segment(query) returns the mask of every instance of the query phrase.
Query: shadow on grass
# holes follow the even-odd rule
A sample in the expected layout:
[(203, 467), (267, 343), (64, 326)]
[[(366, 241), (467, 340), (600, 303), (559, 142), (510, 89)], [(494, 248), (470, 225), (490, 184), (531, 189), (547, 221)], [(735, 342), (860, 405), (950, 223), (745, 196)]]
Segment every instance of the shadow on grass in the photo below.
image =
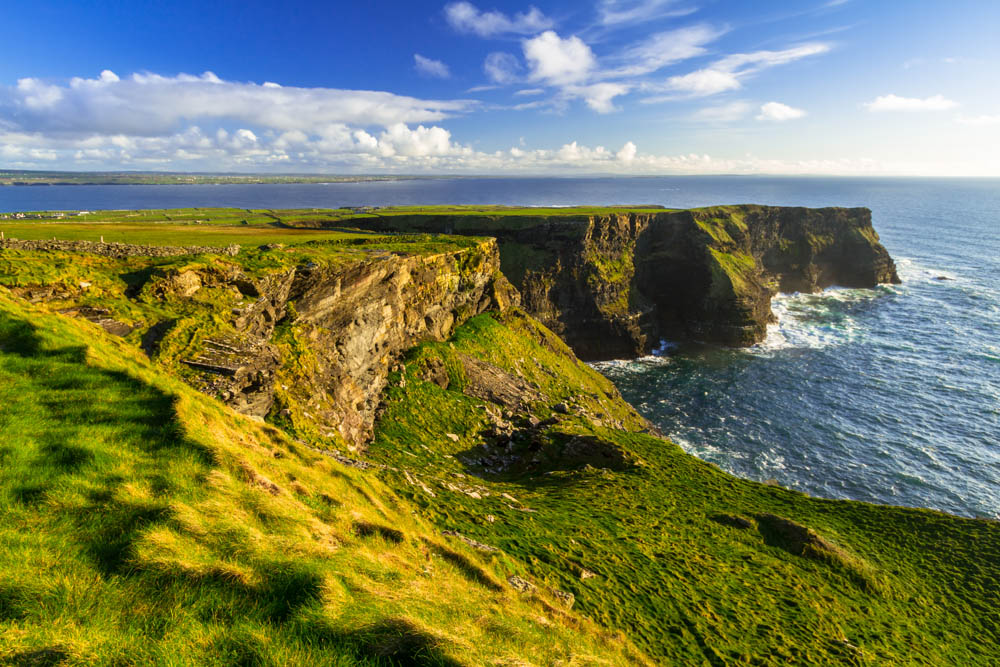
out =
[(0, 587), (0, 622), (6, 622), (18, 620), (25, 617), (25, 593), (22, 588), (12, 584), (2, 584)]
[(316, 621), (303, 626), (303, 635), (311, 641), (338, 647), (359, 664), (376, 665), (394, 665), (402, 667), (461, 667), (461, 663), (445, 655), (441, 640), (417, 628), (405, 619), (389, 619), (350, 631), (342, 631), (330, 627), (322, 621)]
[(467, 557), (446, 547), (424, 539), (423, 542), (436, 554), (453, 565), (469, 580), (494, 592), (500, 592), (503, 588), (486, 570), (477, 565)]
[(529, 488), (535, 488), (572, 485), (578, 481), (579, 475), (610, 472), (629, 474), (637, 470), (635, 463), (617, 442), (591, 435), (573, 435), (556, 432), (532, 435), (514, 439), (511, 446), (500, 446), (490, 443), (475, 446), (456, 455), (457, 459), (465, 463), (464, 469), (466, 473), (488, 481), (513, 483)]
[(16, 653), (5, 659), (5, 664), (21, 667), (47, 667), (64, 664), (69, 659), (69, 655), (64, 649), (57, 647), (45, 647), (47, 648), (32, 649)]
[[(87, 500), (67, 511), (77, 525), (74, 537), (93, 564), (105, 577), (122, 572), (142, 529), (166, 519), (168, 511), (162, 503), (139, 504), (116, 499), (116, 492), (126, 482), (163, 486), (162, 474), (176, 459), (193, 459), (207, 468), (213, 463), (209, 451), (182, 436), (174, 408), (174, 398), (120, 371), (110, 371), (87, 365), (85, 346), (52, 347), (29, 321), (0, 314), (0, 356), (7, 374), (14, 378), (21, 400), (5, 407), (13, 413), (22, 412), (17, 427), (8, 435), (23, 456), (6, 471), (6, 496), (17, 504), (40, 511), (47, 496), (59, 487), (61, 494), (78, 488)], [(134, 473), (130, 481), (108, 473), (124, 464)]]

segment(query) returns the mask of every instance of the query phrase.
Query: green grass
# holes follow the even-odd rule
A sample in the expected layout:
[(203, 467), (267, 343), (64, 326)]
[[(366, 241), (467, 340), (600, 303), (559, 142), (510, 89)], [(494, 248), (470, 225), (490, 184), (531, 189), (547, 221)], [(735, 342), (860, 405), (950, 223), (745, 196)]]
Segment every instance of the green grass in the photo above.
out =
[(0, 641), (0, 662), (18, 664), (481, 664), (516, 661), (527, 655), (542, 662), (621, 663), (643, 660), (621, 638), (553, 605), (545, 591), (524, 596), (499, 583), (518, 566), (511, 558), (484, 558), (461, 543), (444, 539), (371, 473), (343, 466), (291, 440), (275, 428), (244, 419), (148, 364), (130, 345), (109, 338), (88, 324), (16, 305), (0, 288)]
[(295, 244), (311, 241), (361, 239), (373, 237), (371, 233), (303, 229), (299, 230), (276, 227), (248, 227), (217, 224), (193, 225), (113, 223), (61, 223), (57, 222), (19, 223), (0, 222), (0, 229), (9, 238), (28, 240), (76, 240), (116, 242), (150, 245), (191, 245), (222, 246), (237, 244), (250, 246), (274, 243)]
[[(470, 271), (482, 260), (481, 239), (420, 234), (395, 235), (224, 224), (193, 210), (149, 213), (141, 224), (113, 218), (102, 224), (19, 222), (0, 226), (40, 235), (121, 233), (127, 242), (214, 245), (238, 242), (246, 248), (235, 258), (206, 255), (115, 260), (88, 254), (2, 251), (0, 261), (0, 661), (27, 664), (521, 664), (633, 664), (649, 655), (659, 664), (994, 664), (1000, 639), (1000, 525), (926, 511), (820, 499), (731, 477), (647, 432), (648, 426), (604, 377), (580, 362), (555, 335), (521, 312), (473, 317), (449, 341), (419, 345), (392, 376), (369, 456), (388, 467), (367, 472), (341, 465), (278, 428), (244, 419), (184, 384), (180, 358), (192, 355), (206, 336), (235, 335), (228, 315), (245, 296), (210, 284), (188, 299), (161, 289), (177, 274), (265, 276), (310, 262), (340, 266), (388, 255), (464, 251), (459, 261)], [(527, 405), (507, 411), (519, 437), (501, 451), (483, 433), (501, 409), (469, 394), (475, 384), (470, 358), (490, 365), (523, 391)], [(738, 298), (754, 261), (727, 246), (742, 224), (711, 208), (703, 212), (717, 286)], [(140, 328), (121, 341), (86, 322), (49, 313), (66, 305), (92, 305)], [(163, 319), (177, 320), (154, 364), (137, 351), (142, 331)], [(279, 326), (273, 340), (294, 364), (310, 364), (308, 343), (290, 326)], [(5, 291), (50, 284), (67, 293), (44, 306), (27, 306)], [(599, 253), (590, 261), (594, 275), (614, 284), (626, 280), (632, 268)], [(317, 211), (270, 211), (268, 217), (312, 224)], [(513, 263), (524, 271), (545, 267), (540, 255), (524, 251)], [(494, 208), (458, 221), (476, 228), (499, 220)], [(535, 584), (535, 593), (517, 594), (504, 581), (513, 574)], [(451, 530), (501, 551), (485, 553), (439, 531)], [(426, 379), (433, 368), (444, 368), (447, 388)], [(554, 591), (575, 594), (573, 612), (561, 605)], [(269, 251), (254, 246), (279, 239), (288, 247)], [(208, 221), (179, 225), (165, 215)], [(529, 223), (517, 212), (511, 224)]]
[[(812, 498), (796, 492), (737, 479), (689, 455), (671, 443), (640, 432), (642, 424), (603, 377), (573, 359), (559, 340), (525, 317), (513, 315), (503, 321), (481, 315), (460, 328), (451, 343), (422, 345), (407, 360), (404, 382), (393, 385), (371, 454), (389, 466), (405, 466), (436, 494), (433, 498), (389, 468), (382, 477), (424, 508), (422, 512), (442, 528), (457, 531), (529, 565), (524, 575), (576, 594), (576, 607), (600, 623), (625, 630), (640, 646), (664, 664), (995, 664), (1000, 637), (1000, 524), (920, 510)], [(493, 447), (481, 436), (486, 420), (483, 402), (462, 393), (461, 354), (486, 360), (537, 386), (542, 398), (531, 410), (540, 419), (551, 417), (555, 403), (573, 401), (580, 405), (536, 437), (514, 445), (523, 462), (503, 474), (488, 474), (476, 461)], [(431, 358), (442, 359), (454, 380), (446, 390), (420, 378)], [(479, 499), (466, 494), (461, 487), (476, 487)], [(567, 443), (576, 439), (577, 445), (568, 456)], [(597, 575), (582, 580), (583, 569)]]
[(723, 299), (729, 297), (739, 297), (743, 295), (753, 295), (756, 291), (752, 283), (757, 279), (758, 266), (752, 256), (742, 252), (725, 252), (709, 247), (708, 251), (712, 260), (709, 264), (712, 274), (711, 290), (714, 298)]

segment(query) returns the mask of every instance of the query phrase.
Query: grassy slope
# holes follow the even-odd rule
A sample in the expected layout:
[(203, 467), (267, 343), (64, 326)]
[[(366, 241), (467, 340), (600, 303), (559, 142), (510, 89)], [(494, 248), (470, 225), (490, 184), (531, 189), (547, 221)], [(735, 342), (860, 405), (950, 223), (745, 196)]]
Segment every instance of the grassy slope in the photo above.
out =
[(391, 660), (417, 664), (514, 664), (528, 655), (542, 663), (639, 660), (617, 639), (553, 605), (546, 593), (522, 596), (499, 582), (516, 565), (509, 557), (489, 564), (464, 545), (447, 542), (370, 472), (349, 468), (288, 439), (277, 429), (242, 418), (150, 365), (130, 345), (108, 337), (92, 325), (17, 305), (0, 287), (0, 559), (0, 661), (27, 664), (376, 664)]
[[(796, 492), (737, 479), (689, 455), (671, 443), (634, 431), (640, 424), (602, 376), (575, 361), (557, 338), (526, 318), (512, 316), (504, 323), (483, 315), (462, 326), (451, 343), (423, 345), (410, 355), (403, 384), (394, 386), (371, 453), (378, 460), (420, 471), (419, 482), (434, 491), (434, 498), (388, 469), (382, 477), (405, 492), (438, 524), (499, 548), (531, 566), (526, 575), (576, 594), (577, 607), (608, 626), (622, 628), (653, 656), (679, 664), (777, 663), (816, 664), (995, 664), (1000, 636), (1000, 524), (956, 518), (935, 512), (811, 498)], [(575, 401), (602, 422), (621, 420), (626, 430), (611, 430), (573, 412), (547, 429), (537, 452), (526, 442), (517, 447), (532, 464), (504, 475), (485, 475), (474, 461), (490, 448), (480, 435), (485, 419), (481, 401), (462, 394), (461, 353), (485, 359), (539, 386), (543, 399), (534, 410), (544, 420), (557, 402)], [(795, 545), (766, 514), (778, 515), (806, 525), (834, 547), (811, 557), (791, 553)], [(618, 451), (611, 464), (564, 454), (567, 439), (575, 435), (592, 444), (591, 450)], [(453, 379), (447, 390), (421, 379), (422, 369), (433, 357), (442, 359)], [(709, 518), (721, 514), (746, 518), (756, 525), (744, 530)], [(479, 499), (462, 491), (476, 474)], [(581, 580), (583, 568), (597, 575)]]
[[(109, 340), (86, 323), (39, 315), (0, 298), (0, 428), (0, 512), (0, 658), (67, 654), (75, 659), (221, 661), (303, 662), (366, 659), (395, 650), (478, 664), (495, 655), (546, 661), (571, 654), (625, 661), (619, 643), (569, 629), (588, 625), (560, 613), (546, 591), (533, 604), (491, 590), (508, 573), (577, 594), (576, 608), (610, 628), (626, 629), (646, 652), (680, 662), (991, 663), (998, 637), (999, 526), (930, 512), (816, 499), (732, 478), (663, 441), (637, 432), (644, 423), (616, 394), (608, 381), (575, 360), (559, 340), (529, 320), (477, 318), (460, 329), (452, 343), (422, 345), (407, 363), (405, 386), (393, 387), (371, 454), (394, 467), (381, 473), (381, 482), (312, 453), (277, 431), (237, 417), (136, 357), (132, 346)], [(559, 401), (582, 407), (604, 423), (572, 414), (545, 431), (521, 472), (475, 480), (475, 458), (484, 454), (482, 401), (455, 392), (466, 382), (459, 352), (484, 359), (536, 383), (544, 399), (533, 411), (547, 419)], [(148, 268), (88, 256), (6, 252), (0, 260), (0, 284), (94, 281), (84, 298), (148, 325), (182, 307), (193, 337), (212, 329), (212, 312), (232, 306), (208, 287), (186, 303), (123, 299), (130, 275)], [(369, 251), (435, 252), (475, 240), (342, 235), (333, 241), (292, 248), (284, 255), (247, 250), (235, 261), (255, 275), (303, 261), (355, 261)], [(718, 513), (748, 517), (771, 512), (808, 525), (839, 549), (812, 559), (790, 553), (788, 540), (766, 522), (744, 531), (707, 518)], [(162, 243), (206, 243), (200, 234), (254, 235), (272, 228), (203, 224), (164, 232)], [(444, 527), (505, 549), (487, 556), (433, 535)], [(419, 379), (422, 362), (441, 357), (453, 380), (450, 391)], [(188, 257), (153, 261), (164, 274), (229, 259)], [(400, 546), (374, 532), (357, 524), (400, 527), (407, 536)], [(437, 527), (422, 523), (390, 489), (414, 502)], [(128, 240), (147, 243), (159, 227), (135, 227)], [(50, 237), (66, 223), (27, 223)], [(293, 242), (316, 233), (279, 230)]]

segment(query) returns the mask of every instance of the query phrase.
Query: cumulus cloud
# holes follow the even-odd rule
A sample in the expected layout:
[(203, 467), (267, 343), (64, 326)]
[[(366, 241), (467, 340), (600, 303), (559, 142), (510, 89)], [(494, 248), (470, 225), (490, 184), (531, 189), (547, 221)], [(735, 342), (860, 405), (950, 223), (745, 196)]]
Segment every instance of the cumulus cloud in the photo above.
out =
[(573, 84), (586, 79), (596, 65), (596, 59), (590, 47), (578, 37), (573, 36), (563, 39), (556, 32), (548, 30), (533, 38), (524, 40), (522, 44), (524, 55), (529, 65), (531, 79), (558, 85)]
[[(764, 69), (793, 62), (803, 58), (828, 52), (831, 48), (825, 43), (812, 43), (777, 51), (767, 50), (729, 55), (713, 63), (708, 67), (683, 75), (673, 76), (667, 79), (664, 89), (691, 96), (707, 96), (741, 88), (741, 80)], [(648, 101), (660, 101), (666, 98), (653, 98)]]
[(796, 108), (777, 102), (768, 102), (760, 107), (760, 114), (756, 117), (758, 120), (775, 121), (779, 122), (801, 118), (807, 114), (804, 110)]
[(629, 86), (618, 83), (603, 82), (581, 86), (568, 86), (563, 89), (563, 94), (567, 99), (580, 98), (593, 110), (599, 113), (609, 113), (617, 110), (613, 103), (613, 98), (629, 93)]
[(641, 152), (631, 140), (616, 151), (570, 141), (555, 149), (530, 149), (522, 144), (505, 150), (480, 151), (459, 143), (443, 128), (397, 124), (376, 132), (333, 126), (322, 138), (291, 130), (275, 137), (268, 133), (245, 134), (240, 132), (206, 133), (195, 127), (167, 137), (134, 137), (116, 136), (80, 138), (0, 131), (0, 156), (8, 168), (160, 169), (209, 171), (213, 170), (364, 173), (448, 173), (573, 174), (609, 173), (630, 174), (825, 174), (832, 175), (928, 173), (926, 165), (888, 164), (866, 159), (816, 160), (774, 160), (755, 157), (723, 158), (702, 154), (659, 155)]
[(451, 74), (447, 65), (441, 61), (428, 58), (420, 54), (414, 54), (414, 65), (416, 70), (420, 73), (427, 76), (444, 79), (450, 78)]
[(497, 84), (503, 85), (515, 82), (519, 79), (519, 72), (521, 69), (521, 65), (517, 58), (512, 54), (501, 52), (495, 52), (488, 54), (484, 62), (483, 68), (489, 80)]
[(894, 94), (879, 96), (874, 100), (863, 105), (871, 112), (880, 112), (903, 111), (907, 112), (924, 111), (940, 111), (947, 110), (957, 107), (957, 103), (944, 97), (940, 94), (925, 98), (913, 98), (901, 97)]
[(625, 163), (629, 163), (633, 161), (637, 154), (637, 147), (635, 143), (629, 140), (616, 154), (617, 159)]
[(499, 11), (482, 11), (468, 1), (449, 3), (444, 9), (446, 19), (451, 26), (458, 31), (472, 33), (485, 38), (503, 34), (532, 34), (552, 27), (555, 23), (535, 7), (529, 7), (528, 11), (508, 16)]

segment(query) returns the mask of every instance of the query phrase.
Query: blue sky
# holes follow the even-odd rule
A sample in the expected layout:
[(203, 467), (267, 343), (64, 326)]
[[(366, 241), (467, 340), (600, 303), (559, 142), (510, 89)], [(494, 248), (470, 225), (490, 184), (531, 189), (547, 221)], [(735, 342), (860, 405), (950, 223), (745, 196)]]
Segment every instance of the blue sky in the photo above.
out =
[(38, 2), (8, 3), (0, 13), (0, 168), (98, 170), (102, 169), (333, 173), (614, 174), (742, 173), (1000, 176), (1000, 3), (962, 0), (748, 2), (713, 0), (595, 0), (588, 2), (374, 2), (370, 3), (240, 2)]

